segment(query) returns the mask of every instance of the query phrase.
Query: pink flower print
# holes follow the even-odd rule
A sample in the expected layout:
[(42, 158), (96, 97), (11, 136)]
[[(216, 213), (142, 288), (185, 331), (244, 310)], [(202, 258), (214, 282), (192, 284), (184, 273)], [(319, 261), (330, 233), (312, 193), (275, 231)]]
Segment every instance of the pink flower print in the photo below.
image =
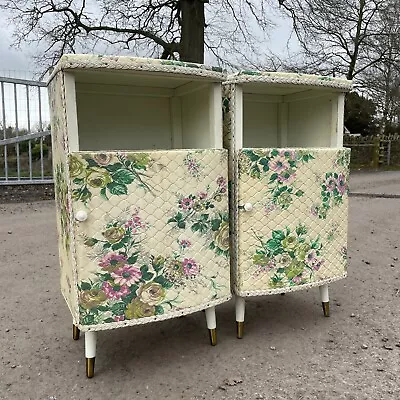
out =
[(266, 206), (265, 204), (264, 211), (267, 215), (268, 214), (275, 210), (276, 209), (276, 205), (272, 203), (268, 203)]
[(314, 205), (311, 208), (311, 215), (316, 216), (318, 216), (318, 206)]
[(100, 260), (99, 265), (99, 266), (108, 271), (112, 271), (122, 267), (126, 264), (127, 260), (127, 257), (123, 255), (115, 253), (108, 253)]
[(292, 278), (292, 282), (295, 283), (300, 283), (302, 279), (302, 277), (300, 276), (296, 276)]
[(288, 159), (293, 161), (296, 160), (296, 155), (295, 151), (291, 150), (281, 150), (280, 152), (280, 156), (288, 158)]
[(314, 260), (313, 264), (312, 266), (313, 270), (318, 271), (320, 269), (324, 262), (324, 260), (316, 260), (318, 259)]
[(144, 228), (144, 225), (141, 219), (138, 215), (133, 215), (125, 224), (125, 228), (131, 228), (132, 233), (134, 234), (138, 233), (141, 228)]
[(127, 265), (124, 266), (111, 273), (111, 277), (114, 278), (114, 282), (119, 285), (125, 285), (130, 286), (138, 282), (142, 276), (140, 269), (135, 266)]
[(205, 192), (199, 192), (198, 196), (200, 200), (205, 200), (203, 199), (207, 198), (208, 194)]
[(286, 158), (281, 156), (277, 156), (269, 161), (268, 164), (270, 170), (276, 172), (280, 173), (279, 172), (287, 170), (289, 168), (289, 164)]
[(184, 162), (189, 172), (192, 176), (199, 177), (200, 175), (201, 168), (201, 164), (190, 156), (189, 154), (185, 159)]
[(227, 180), (223, 177), (219, 177), (217, 180), (217, 185), (218, 183), (220, 193), (226, 193), (227, 189)]
[(179, 201), (179, 207), (186, 211), (188, 211), (192, 209), (194, 204), (194, 200), (193, 199), (189, 197), (185, 197)]
[(184, 258), (183, 262), (182, 262), (184, 274), (188, 277), (194, 276), (198, 274), (199, 272), (199, 267), (195, 260), (190, 258)]
[(123, 321), (125, 320), (125, 316), (123, 315), (118, 315), (120, 316), (115, 316), (114, 319), (115, 322)]
[(347, 189), (346, 178), (344, 174), (339, 174), (338, 178), (337, 179), (337, 188), (340, 194), (343, 195), (346, 191)]
[(329, 192), (333, 192), (336, 187), (336, 183), (337, 183), (335, 178), (331, 176), (327, 178), (326, 179), (325, 183), (326, 187), (326, 190)]
[(127, 295), (131, 293), (128, 287), (123, 285), (117, 285), (113, 286), (108, 282), (104, 282), (102, 286), (102, 289), (108, 298), (111, 299), (118, 300)]
[(219, 177), (218, 179), (217, 177), (217, 183), (219, 187), (223, 187), (226, 188), (227, 184), (227, 180), (223, 177)]
[(309, 252), (305, 259), (306, 264), (310, 266), (312, 266), (314, 263), (316, 259), (316, 254), (315, 250), (313, 250)]
[(263, 265), (258, 265), (259, 270), (263, 272), (268, 272), (275, 268), (275, 264), (273, 260), (269, 260), (269, 262), (267, 264)]
[(286, 171), (282, 171), (278, 176), (278, 182), (283, 183), (290, 184), (295, 180), (296, 176), (296, 174), (294, 173), (290, 174), (290, 173)]
[(183, 239), (185, 240), (181, 240), (179, 243), (180, 247), (184, 249), (189, 247), (191, 246), (191, 242), (189, 240)]

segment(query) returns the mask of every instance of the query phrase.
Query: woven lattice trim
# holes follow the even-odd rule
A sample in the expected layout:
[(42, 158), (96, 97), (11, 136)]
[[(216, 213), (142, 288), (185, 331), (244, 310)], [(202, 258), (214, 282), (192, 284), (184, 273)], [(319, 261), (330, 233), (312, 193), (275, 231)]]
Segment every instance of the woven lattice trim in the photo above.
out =
[(323, 76), (300, 74), (276, 72), (247, 71), (245, 70), (228, 76), (227, 83), (233, 83), (238, 84), (262, 82), (264, 83), (279, 84), (304, 85), (319, 87), (323, 87), (339, 89), (343, 90), (345, 92), (350, 91), (352, 87), (352, 81), (344, 79)]
[(295, 286), (288, 288), (284, 288), (269, 290), (244, 291), (238, 290), (236, 286), (233, 287), (233, 291), (235, 295), (243, 297), (259, 296), (270, 295), (274, 295), (282, 293), (294, 292), (297, 291), (304, 290), (329, 284), (347, 277), (347, 271), (343, 275), (334, 277), (332, 278), (326, 279), (316, 282), (299, 286)]
[(115, 329), (128, 326), (140, 325), (152, 322), (156, 322), (186, 315), (206, 309), (212, 307), (222, 304), (230, 300), (232, 296), (230, 295), (227, 296), (214, 301), (205, 303), (195, 307), (186, 308), (179, 311), (173, 313), (169, 313), (165, 315), (148, 317), (138, 319), (128, 320), (118, 322), (99, 325), (84, 325), (78, 324), (79, 329), (83, 331), (97, 331)]
[(153, 72), (158, 72), (184, 75), (195, 76), (199, 76), (221, 82), (226, 79), (226, 72), (219, 67), (209, 67), (201, 64), (189, 63), (177, 61), (120, 56), (86, 55), (68, 55), (62, 56), (53, 71), (49, 79), (49, 83), (59, 71), (75, 69), (112, 70), (119, 70)]

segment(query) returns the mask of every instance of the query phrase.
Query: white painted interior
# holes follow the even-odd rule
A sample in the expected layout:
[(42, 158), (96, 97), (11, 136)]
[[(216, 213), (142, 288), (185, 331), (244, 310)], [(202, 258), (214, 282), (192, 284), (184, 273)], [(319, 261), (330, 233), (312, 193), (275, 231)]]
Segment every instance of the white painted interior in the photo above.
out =
[(116, 95), (97, 93), (81, 93), (77, 91), (77, 107), (80, 150), (118, 150), (151, 149), (172, 149), (171, 119), (169, 107), (169, 99), (162, 97), (151, 97)]
[(183, 148), (203, 148), (214, 147), (212, 141), (213, 132), (210, 131), (209, 120), (210, 122), (210, 104), (209, 87), (205, 87), (201, 89), (182, 96), (182, 132)]
[(344, 130), (344, 113), (345, 97), (345, 93), (340, 93), (337, 99), (337, 134), (335, 138), (334, 134), (333, 132), (332, 141), (332, 147), (336, 147), (340, 148), (343, 147), (343, 135), (338, 133), (342, 133)]
[(315, 98), (289, 103), (288, 118), (288, 127), (287, 142), (289, 147), (331, 147), (332, 111), (332, 99), (330, 95), (325, 97)]
[(281, 91), (278, 85), (260, 85), (256, 87), (252, 84), (242, 86), (243, 94), (242, 99), (243, 103), (242, 114), (243, 121), (242, 132), (243, 148), (284, 147), (342, 147), (342, 140), (344, 95), (338, 91), (302, 86), (297, 88), (289, 85), (281, 85)]
[(140, 150), (193, 148), (197, 149), (210, 148), (222, 148), (222, 104), (221, 83), (195, 77), (158, 76), (157, 74), (139, 76), (133, 73), (115, 74), (111, 73), (91, 74), (78, 71), (76, 75), (67, 74), (73, 78), (69, 88), (71, 101), (74, 105), (76, 97), (76, 114), (72, 115), (76, 122), (76, 137), (79, 142), (79, 148), (73, 148), (82, 151), (117, 150)]
[(254, 102), (245, 98), (243, 100), (243, 146), (252, 148), (263, 147), (274, 147), (278, 146), (278, 103), (270, 103)]
[(64, 77), (65, 97), (66, 115), (68, 134), (69, 151), (79, 151), (79, 138), (77, 118), (76, 93), (75, 80), (73, 75), (65, 72)]

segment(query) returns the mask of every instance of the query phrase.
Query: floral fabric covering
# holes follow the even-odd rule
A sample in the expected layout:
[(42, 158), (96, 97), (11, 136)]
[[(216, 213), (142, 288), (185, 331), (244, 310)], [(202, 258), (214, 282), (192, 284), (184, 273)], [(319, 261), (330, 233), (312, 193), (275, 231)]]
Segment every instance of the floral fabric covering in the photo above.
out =
[(82, 329), (135, 324), (173, 317), (221, 303), (230, 298), (229, 240), (227, 174), (227, 150), (172, 150), (168, 151), (134, 152), (111, 152), (99, 153), (83, 152), (71, 153), (68, 160), (73, 212), (86, 211), (89, 217), (83, 222), (74, 221), (75, 251), (77, 267), (77, 287), (80, 322)]
[(63, 85), (63, 78), (62, 74), (57, 74), (49, 85), (49, 91), (52, 132), (53, 164), (55, 191), (55, 201), (57, 216), (58, 248), (59, 252), (61, 292), (70, 310), (75, 324), (79, 323), (78, 304), (78, 299), (77, 294), (74, 288), (76, 280), (76, 275), (72, 266), (74, 263), (72, 251), (74, 245), (71, 233), (72, 231), (72, 202), (68, 178), (67, 156), (68, 150), (68, 140), (66, 134), (66, 115), (58, 111), (65, 108), (65, 99), (61, 94), (61, 89)]
[[(238, 202), (239, 206), (237, 227), (238, 231), (237, 253), (238, 259), (234, 287), (235, 292), (240, 295), (272, 294), (330, 282), (346, 276), (347, 262), (346, 257), (347, 235), (348, 183), (349, 149), (340, 149), (295, 148), (291, 149), (244, 149), (237, 152), (238, 164)], [(252, 203), (253, 211), (247, 212), (241, 206), (246, 203)]]

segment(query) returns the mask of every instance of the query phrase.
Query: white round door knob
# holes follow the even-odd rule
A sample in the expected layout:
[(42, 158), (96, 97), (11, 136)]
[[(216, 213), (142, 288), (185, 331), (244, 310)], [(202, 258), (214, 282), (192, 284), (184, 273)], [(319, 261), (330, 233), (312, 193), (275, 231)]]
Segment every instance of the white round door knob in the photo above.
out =
[(251, 211), (252, 211), (253, 207), (254, 206), (250, 203), (245, 203), (244, 206), (244, 210), (248, 212)]
[(82, 222), (86, 220), (87, 220), (88, 216), (87, 212), (82, 210), (81, 210), (77, 212), (75, 216), (76, 220)]

